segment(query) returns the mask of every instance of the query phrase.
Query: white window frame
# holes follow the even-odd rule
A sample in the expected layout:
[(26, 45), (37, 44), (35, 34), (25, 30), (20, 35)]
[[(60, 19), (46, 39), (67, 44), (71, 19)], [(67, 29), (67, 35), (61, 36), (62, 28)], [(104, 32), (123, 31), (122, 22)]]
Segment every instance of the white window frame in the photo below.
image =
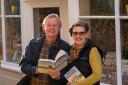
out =
[[(128, 16), (120, 16), (119, 3), (120, 0), (114, 0), (115, 4), (115, 15), (113, 16), (80, 16), (78, 12), (79, 12), (79, 0), (68, 0), (69, 4), (68, 2), (69, 6), (68, 4), (69, 8), (69, 26), (73, 25), (71, 24), (77, 21), (82, 18), (83, 19), (114, 19), (115, 21), (115, 30), (116, 44), (116, 57), (117, 55), (116, 59), (117, 73), (117, 85), (122, 85), (122, 80), (121, 65), (121, 40), (120, 35), (121, 37), (120, 32), (120, 19), (128, 19)], [(102, 85), (104, 85), (103, 82)]]
[(6, 39), (5, 26), (5, 18), (9, 18), (10, 17), (15, 18), (15, 17), (19, 18), (22, 16), (18, 15), (5, 15), (4, 10), (5, 12), (4, 7), (4, 0), (1, 0), (1, 19), (2, 25), (1, 23), (2, 27), (2, 48), (3, 52), (2, 50), (3, 54), (3, 59), (1, 61), (1, 68), (2, 68), (14, 71), (19, 72), (20, 72), (20, 68), (18, 64), (12, 62), (8, 62), (6, 58)]

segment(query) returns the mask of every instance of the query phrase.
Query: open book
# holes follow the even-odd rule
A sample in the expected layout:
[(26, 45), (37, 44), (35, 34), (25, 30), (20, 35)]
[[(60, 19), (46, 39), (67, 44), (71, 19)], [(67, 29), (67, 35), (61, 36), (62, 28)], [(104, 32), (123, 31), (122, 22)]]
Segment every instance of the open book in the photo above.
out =
[(75, 85), (77, 81), (85, 79), (84, 75), (83, 75), (74, 65), (64, 76), (67, 80)]
[(47, 59), (39, 59), (38, 63), (38, 67), (49, 69), (56, 69), (60, 71), (61, 70), (66, 66), (67, 66), (68, 59), (69, 57), (67, 53), (63, 50), (60, 50), (57, 54), (55, 58), (55, 60)]

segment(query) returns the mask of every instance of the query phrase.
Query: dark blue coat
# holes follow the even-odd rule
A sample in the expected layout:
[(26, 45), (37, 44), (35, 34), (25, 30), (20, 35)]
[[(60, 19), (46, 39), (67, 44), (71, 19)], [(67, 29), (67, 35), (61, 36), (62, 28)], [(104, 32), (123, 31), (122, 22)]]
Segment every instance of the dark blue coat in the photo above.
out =
[[(26, 47), (25, 51), (23, 55), (23, 58), (20, 64), (21, 66), (21, 71), (26, 74), (27, 77), (30, 77), (30, 80), (33, 76), (36, 77), (39, 75), (35, 73), (36, 71), (36, 67), (38, 63), (38, 59), (39, 59), (42, 48), (43, 47), (44, 37), (39, 37), (39, 38), (31, 40), (27, 47)], [(54, 45), (53, 46), (49, 48), (48, 57), (49, 59), (53, 59), (54, 60), (56, 55), (59, 51), (60, 49), (64, 50), (68, 52), (70, 49), (70, 45), (64, 41), (59, 38), (57, 38)], [(49, 77), (50, 84), (48, 85), (57, 85), (57, 80), (51, 79), (53, 78)]]

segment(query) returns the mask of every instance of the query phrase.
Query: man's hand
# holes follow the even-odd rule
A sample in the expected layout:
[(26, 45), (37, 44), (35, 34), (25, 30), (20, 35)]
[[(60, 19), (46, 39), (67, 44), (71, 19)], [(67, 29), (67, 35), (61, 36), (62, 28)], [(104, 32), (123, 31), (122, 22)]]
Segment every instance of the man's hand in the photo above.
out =
[(58, 80), (60, 77), (60, 72), (54, 69), (45, 68), (37, 67), (37, 73), (42, 73), (50, 75), (52, 78)]
[(49, 68), (48, 73), (53, 79), (59, 80), (60, 78), (60, 72), (54, 69), (50, 69)]
[(76, 85), (74, 84), (70, 82), (69, 82), (65, 85)]
[(36, 72), (37, 73), (41, 73), (48, 74), (48, 72), (49, 68), (45, 68), (37, 67)]

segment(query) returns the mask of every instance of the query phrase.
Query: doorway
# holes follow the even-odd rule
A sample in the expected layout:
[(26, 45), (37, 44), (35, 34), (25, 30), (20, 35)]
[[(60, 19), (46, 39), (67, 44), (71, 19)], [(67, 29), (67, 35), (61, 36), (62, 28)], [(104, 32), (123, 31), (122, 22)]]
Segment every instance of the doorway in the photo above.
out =
[(21, 28), (22, 30), (22, 45), (23, 43), (22, 47), (24, 51), (26, 45), (27, 45), (29, 41), (35, 37), (35, 38), (42, 35), (43, 33), (41, 31), (41, 19), (42, 21), (44, 17), (51, 13), (55, 13), (59, 15), (61, 19), (62, 23), (62, 27), (60, 35), (60, 37), (64, 40), (68, 42), (70, 42), (70, 38), (69, 35), (70, 37), (68, 30), (69, 26), (68, 11), (68, 0), (26, 0), (28, 1), (23, 1), (22, 4), (22, 8), (21, 6), (22, 12), (21, 10), (22, 22)]
[(58, 14), (58, 17), (60, 15), (59, 11), (59, 7), (48, 7), (44, 8), (33, 8), (33, 13), (34, 21), (33, 19), (34, 27), (34, 36), (35, 38), (41, 36), (45, 35), (44, 34), (43, 30), (42, 29), (42, 23), (44, 18), (49, 14), (53, 13)]

